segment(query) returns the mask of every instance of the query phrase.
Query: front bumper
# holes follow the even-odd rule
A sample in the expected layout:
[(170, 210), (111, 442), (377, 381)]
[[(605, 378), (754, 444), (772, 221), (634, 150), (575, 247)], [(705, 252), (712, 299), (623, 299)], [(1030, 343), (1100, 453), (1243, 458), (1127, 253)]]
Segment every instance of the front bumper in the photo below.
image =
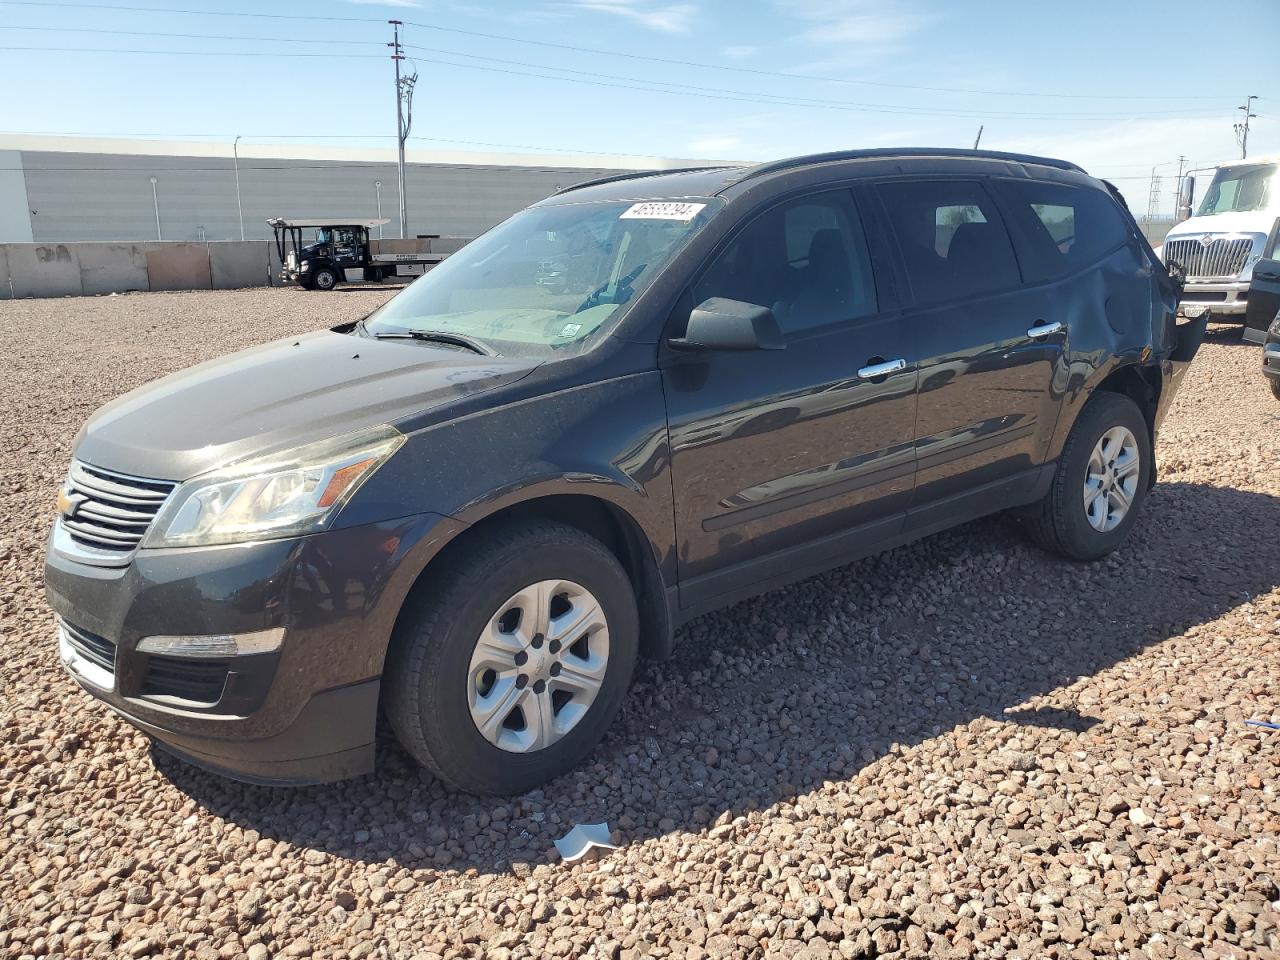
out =
[(1248, 304), (1249, 281), (1231, 281), (1211, 282), (1187, 281), (1177, 309), (1179, 316), (1194, 318), (1204, 313), (1216, 320), (1243, 320)]
[[(64, 663), (81, 687), (180, 755), (219, 772), (252, 782), (299, 783), (339, 779), (371, 771), (380, 674), (390, 634), (405, 596), (430, 556), (463, 525), (447, 518), (428, 514), (336, 530), (302, 538), (230, 546), (138, 551), (127, 567), (101, 568), (80, 563), (50, 547), (46, 561), (46, 592), (50, 605), (74, 638), (73, 648), (91, 656), (66, 655), (67, 642), (60, 643)], [(283, 628), (285, 637), (278, 651), (214, 659), (150, 655), (138, 650), (139, 641), (151, 636), (243, 634)]]
[(1280, 381), (1280, 341), (1271, 341), (1264, 344), (1263, 359), (1263, 371), (1266, 376), (1274, 380)]

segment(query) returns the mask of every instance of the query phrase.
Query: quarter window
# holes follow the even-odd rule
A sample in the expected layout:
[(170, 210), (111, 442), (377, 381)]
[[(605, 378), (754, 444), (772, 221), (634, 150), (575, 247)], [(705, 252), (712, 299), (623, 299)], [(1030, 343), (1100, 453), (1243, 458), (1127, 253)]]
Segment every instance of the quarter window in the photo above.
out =
[(784, 333), (795, 333), (871, 314), (876, 310), (875, 291), (867, 245), (852, 197), (847, 191), (839, 190), (791, 201), (763, 213), (736, 236), (693, 288), (695, 304), (714, 296), (771, 307)]
[(927, 304), (1007, 289), (1020, 284), (1020, 275), (1010, 240), (990, 197), (978, 183), (958, 181), (904, 181), (881, 184), (878, 188), (886, 207), (889, 221), (901, 252), (916, 304)]
[(1013, 216), (1020, 227), (1021, 253), (1029, 280), (1055, 279), (1086, 267), (1125, 242), (1130, 232), (1125, 219), (1113, 199), (1101, 190), (1030, 181), (1001, 181), (999, 187), (1008, 198)]

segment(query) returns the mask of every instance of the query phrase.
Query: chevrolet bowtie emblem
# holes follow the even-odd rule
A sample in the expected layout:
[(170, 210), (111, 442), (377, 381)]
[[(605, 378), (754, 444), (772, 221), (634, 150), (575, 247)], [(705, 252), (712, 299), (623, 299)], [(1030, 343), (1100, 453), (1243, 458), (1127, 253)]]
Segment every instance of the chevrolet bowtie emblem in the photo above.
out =
[(66, 518), (74, 517), (80, 505), (87, 499), (80, 495), (70, 493), (64, 488), (60, 488), (57, 497), (57, 509), (59, 514)]

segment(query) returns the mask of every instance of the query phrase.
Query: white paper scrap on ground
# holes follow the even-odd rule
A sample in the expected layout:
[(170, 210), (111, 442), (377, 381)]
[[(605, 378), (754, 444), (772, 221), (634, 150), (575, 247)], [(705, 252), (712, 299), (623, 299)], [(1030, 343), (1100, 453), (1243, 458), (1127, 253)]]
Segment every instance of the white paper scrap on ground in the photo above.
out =
[(593, 848), (615, 850), (620, 848), (611, 841), (608, 823), (577, 824), (563, 837), (554, 841), (555, 846), (565, 862), (574, 862), (580, 859)]

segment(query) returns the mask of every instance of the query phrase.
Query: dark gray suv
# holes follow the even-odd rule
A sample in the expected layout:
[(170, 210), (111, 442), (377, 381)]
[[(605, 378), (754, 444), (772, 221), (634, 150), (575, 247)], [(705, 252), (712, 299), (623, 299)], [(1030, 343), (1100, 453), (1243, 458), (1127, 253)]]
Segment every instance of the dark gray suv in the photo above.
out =
[(568, 769), (592, 751), (623, 701), (637, 656), (668, 654), (677, 626), (696, 614), (992, 512), (1016, 507), (1035, 539), (1068, 558), (1093, 560), (1118, 547), (1136, 520), (1155, 473), (1154, 438), (1205, 325), (1174, 326), (1177, 288), (1110, 187), (1064, 161), (987, 152), (898, 150), (819, 155), (757, 166), (630, 175), (576, 186), (511, 217), (359, 323), (256, 347), (161, 380), (104, 406), (80, 433), (49, 545), (46, 576), (64, 663), (82, 687), (188, 760), (245, 780), (281, 784), (329, 780), (369, 772), (380, 708), (409, 752), (447, 782), (475, 792), (520, 792)]

